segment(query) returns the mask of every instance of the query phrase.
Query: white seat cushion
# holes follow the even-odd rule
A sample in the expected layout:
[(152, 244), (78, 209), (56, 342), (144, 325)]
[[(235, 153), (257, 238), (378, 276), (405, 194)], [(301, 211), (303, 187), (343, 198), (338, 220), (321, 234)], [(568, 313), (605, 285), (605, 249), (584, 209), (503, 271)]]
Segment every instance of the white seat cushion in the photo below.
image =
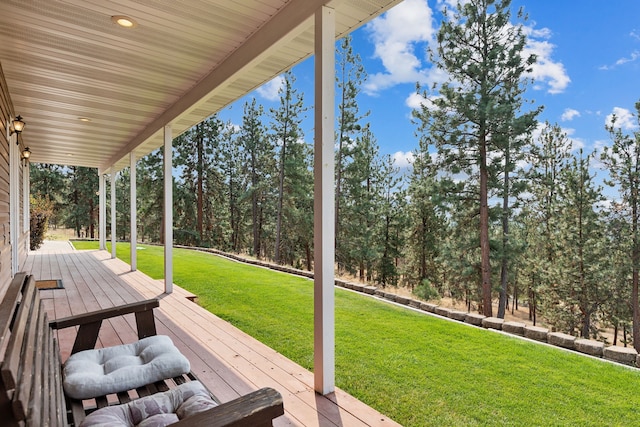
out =
[(63, 384), (66, 395), (76, 399), (85, 399), (131, 389), (190, 372), (190, 363), (179, 351), (168, 336), (158, 335), (145, 338), (134, 343), (100, 349), (88, 350), (77, 353), (69, 357), (64, 366), (64, 380)]
[(181, 385), (174, 389), (135, 400), (127, 404), (111, 406), (100, 409), (88, 415), (80, 425), (82, 427), (131, 427), (136, 426), (143, 427), (161, 427), (169, 425), (196, 413), (204, 411), (217, 406), (216, 402), (212, 400), (208, 392), (200, 382), (193, 381)]

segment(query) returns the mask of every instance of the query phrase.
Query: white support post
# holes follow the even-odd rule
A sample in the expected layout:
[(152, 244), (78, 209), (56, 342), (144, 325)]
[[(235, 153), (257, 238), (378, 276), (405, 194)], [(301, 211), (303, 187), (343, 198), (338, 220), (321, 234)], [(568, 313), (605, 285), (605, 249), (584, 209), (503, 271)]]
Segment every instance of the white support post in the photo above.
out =
[[(19, 197), (18, 193), (19, 175), (19, 165), (18, 134), (16, 133), (14, 138), (8, 138), (9, 142), (9, 193), (9, 230), (3, 230), (6, 240), (6, 233), (9, 233), (9, 240), (11, 247), (11, 278), (17, 273), (19, 268), (19, 253), (18, 249), (19, 235), (19, 223), (20, 219), (19, 212)], [(10, 129), (8, 123), (7, 130)]]
[(110, 177), (111, 181), (111, 231), (111, 257), (112, 259), (116, 258), (116, 220), (116, 172), (114, 167), (112, 165)]
[(99, 246), (100, 250), (106, 250), (106, 176), (100, 171), (99, 180)]
[(25, 253), (29, 253), (30, 249), (30, 182), (30, 164), (28, 159), (24, 161), (26, 165), (23, 170), (23, 232), (25, 235)]
[(130, 261), (131, 271), (137, 271), (137, 205), (136, 201), (137, 195), (136, 172), (136, 156), (134, 152), (130, 152), (130, 157), (130, 233)]
[(165, 256), (164, 265), (165, 293), (172, 293), (173, 289), (173, 193), (172, 164), (172, 128), (171, 124), (164, 126), (164, 228), (164, 242)]
[(335, 344), (334, 281), (335, 239), (334, 166), (335, 76), (335, 11), (323, 5), (315, 14), (315, 109), (314, 113), (315, 127), (314, 156), (314, 385), (317, 392), (324, 395), (335, 391)]

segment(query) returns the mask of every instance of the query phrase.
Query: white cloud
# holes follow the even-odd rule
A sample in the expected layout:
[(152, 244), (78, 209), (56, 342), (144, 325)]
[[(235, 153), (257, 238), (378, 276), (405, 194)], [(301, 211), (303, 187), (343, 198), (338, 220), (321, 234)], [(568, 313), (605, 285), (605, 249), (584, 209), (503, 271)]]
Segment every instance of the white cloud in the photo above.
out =
[(577, 117), (581, 117), (581, 113), (577, 110), (570, 108), (566, 108), (561, 116), (561, 121), (570, 121)]
[(547, 91), (552, 94), (562, 93), (571, 81), (562, 63), (553, 60), (552, 56), (555, 45), (548, 41), (552, 33), (548, 28), (536, 29), (531, 26), (524, 26), (523, 31), (527, 37), (527, 43), (523, 51), (523, 57), (527, 57), (532, 54), (536, 56), (536, 62), (532, 66), (532, 70), (529, 75), (534, 79), (535, 83), (534, 89), (542, 89), (545, 85), (549, 85)]
[(370, 75), (365, 85), (365, 92), (372, 94), (400, 83), (426, 82), (426, 73), (423, 68), (423, 60), (416, 55), (416, 48), (423, 48), (423, 57), (426, 57), (426, 43), (432, 40), (435, 33), (434, 23), (431, 10), (428, 5), (426, 0), (406, 0), (390, 10), (383, 16), (372, 21), (367, 27), (371, 34), (375, 47), (374, 57), (380, 59), (386, 71)]
[(605, 126), (611, 126), (614, 114), (616, 118), (615, 127), (625, 130), (632, 130), (637, 129), (638, 125), (633, 114), (630, 110), (624, 108), (618, 107), (614, 107), (612, 113), (606, 116), (605, 121)]
[(284, 77), (281, 75), (276, 77), (270, 81), (266, 83), (257, 89), (258, 94), (270, 101), (275, 101), (279, 99), (279, 92), (280, 88), (284, 85)]
[(611, 65), (604, 65), (600, 67), (599, 68), (599, 69), (604, 70), (611, 70), (619, 66), (623, 65), (627, 63), (634, 62), (639, 59), (640, 59), (640, 50), (636, 50), (631, 53), (629, 57), (623, 57), (617, 60)]
[(401, 169), (407, 168), (411, 166), (415, 158), (414, 153), (410, 151), (406, 152), (398, 151), (392, 155), (393, 163), (397, 167)]

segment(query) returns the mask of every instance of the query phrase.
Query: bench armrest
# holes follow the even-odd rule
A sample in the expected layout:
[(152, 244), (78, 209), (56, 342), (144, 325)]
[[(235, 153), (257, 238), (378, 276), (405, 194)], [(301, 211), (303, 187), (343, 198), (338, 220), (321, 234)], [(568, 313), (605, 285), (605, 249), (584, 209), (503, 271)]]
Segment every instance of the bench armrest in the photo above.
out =
[(79, 326), (78, 333), (71, 353), (94, 348), (97, 341), (98, 335), (102, 321), (108, 319), (132, 313), (135, 313), (138, 336), (141, 339), (149, 336), (156, 335), (155, 318), (154, 320), (153, 309), (159, 306), (159, 299), (151, 299), (143, 301), (67, 317), (51, 321), (49, 324), (52, 329), (63, 329), (71, 327)]
[(178, 427), (260, 427), (272, 426), (272, 420), (284, 414), (284, 410), (282, 397), (279, 392), (271, 388), (263, 388), (220, 405), (211, 409), (188, 417), (172, 425)]

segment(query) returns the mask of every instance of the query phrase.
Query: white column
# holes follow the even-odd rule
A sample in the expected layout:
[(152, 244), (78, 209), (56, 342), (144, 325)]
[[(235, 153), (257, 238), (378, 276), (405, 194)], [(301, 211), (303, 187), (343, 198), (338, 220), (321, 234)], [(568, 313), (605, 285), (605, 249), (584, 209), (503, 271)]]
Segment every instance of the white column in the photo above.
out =
[(19, 169), (18, 138), (18, 134), (14, 132), (14, 138), (8, 138), (9, 142), (9, 178), (10, 190), (9, 211), (10, 219), (9, 230), (4, 230), (5, 238), (7, 232), (9, 235), (9, 240), (11, 247), (11, 278), (17, 273), (19, 268), (19, 253), (18, 249), (19, 235), (19, 223), (20, 219), (19, 212), (19, 197), (18, 193), (19, 175)]
[(334, 288), (335, 230), (334, 221), (335, 216), (334, 195), (334, 166), (335, 76), (335, 11), (323, 5), (315, 14), (315, 109), (314, 113), (315, 127), (314, 156), (314, 377), (315, 391), (324, 395), (333, 392), (335, 388), (335, 339)]
[(100, 250), (106, 250), (106, 178), (104, 174), (100, 171), (99, 180), (99, 246)]
[(30, 164), (28, 160), (24, 160), (26, 165), (23, 170), (23, 233), (25, 233), (25, 248), (27, 254), (30, 249), (30, 182)]
[(172, 172), (172, 129), (171, 124), (164, 126), (164, 228), (164, 243), (165, 253), (164, 266), (165, 288), (165, 293), (172, 293), (173, 287), (173, 198), (172, 191), (173, 187)]
[(130, 229), (130, 261), (131, 271), (137, 271), (137, 206), (136, 200), (137, 196), (136, 175), (136, 156), (134, 152), (130, 152), (130, 157)]
[(117, 234), (116, 225), (116, 174), (115, 167), (111, 166), (111, 190), (110, 188), (111, 193), (111, 258), (116, 258), (116, 238)]

